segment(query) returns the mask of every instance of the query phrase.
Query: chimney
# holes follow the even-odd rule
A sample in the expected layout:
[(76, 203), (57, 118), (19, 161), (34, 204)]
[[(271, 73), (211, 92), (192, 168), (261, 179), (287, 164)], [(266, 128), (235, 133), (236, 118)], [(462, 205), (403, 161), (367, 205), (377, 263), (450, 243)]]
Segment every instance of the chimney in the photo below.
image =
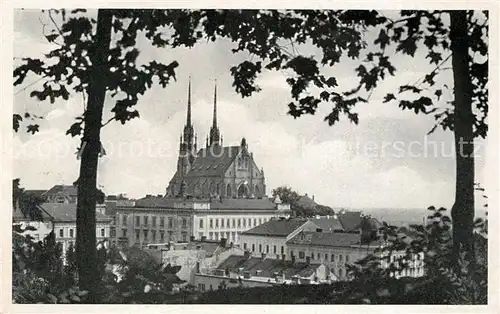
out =
[(206, 242), (206, 236), (201, 236), (201, 242)]
[(220, 246), (225, 248), (227, 243), (227, 239), (225, 238), (221, 238), (220, 241), (219, 246), (220, 244)]
[(322, 232), (324, 231), (320, 228), (318, 228), (317, 227), (316, 232)]
[(247, 279), (251, 277), (250, 271), (244, 271), (243, 273), (243, 277)]
[(312, 199), (314, 202), (315, 198), (314, 195), (312, 195)]

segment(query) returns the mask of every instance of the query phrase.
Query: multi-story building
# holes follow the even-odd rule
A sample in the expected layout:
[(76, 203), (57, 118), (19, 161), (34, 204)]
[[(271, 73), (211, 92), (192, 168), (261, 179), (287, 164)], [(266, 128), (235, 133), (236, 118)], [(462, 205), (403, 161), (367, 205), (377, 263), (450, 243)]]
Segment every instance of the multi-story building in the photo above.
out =
[(230, 243), (236, 245), (240, 243), (240, 237), (241, 233), (256, 226), (269, 221), (274, 218), (289, 216), (290, 212), (289, 206), (279, 202), (275, 203), (268, 198), (254, 199), (227, 199), (221, 198), (204, 200), (200, 199), (163, 198), (150, 196), (136, 201), (134, 206), (116, 206), (116, 240), (127, 245), (145, 245), (153, 243), (186, 242), (193, 240), (217, 240), (226, 239)]
[(242, 248), (254, 255), (260, 256), (264, 254), (270, 258), (283, 259), (289, 259), (287, 246), (287, 242), (297, 234), (303, 230), (314, 231), (319, 227), (311, 221), (306, 219), (296, 218), (291, 219), (276, 219), (268, 221), (242, 233), (240, 239), (240, 243)]
[[(53, 228), (57, 242), (62, 244), (63, 254), (67, 251), (68, 247), (76, 243), (76, 211), (77, 205), (75, 204), (59, 203), (45, 203), (40, 205), (41, 208), (52, 217)], [(110, 236), (110, 229), (112, 218), (104, 215), (96, 211), (96, 238), (98, 243), (102, 243), (105, 245)]]

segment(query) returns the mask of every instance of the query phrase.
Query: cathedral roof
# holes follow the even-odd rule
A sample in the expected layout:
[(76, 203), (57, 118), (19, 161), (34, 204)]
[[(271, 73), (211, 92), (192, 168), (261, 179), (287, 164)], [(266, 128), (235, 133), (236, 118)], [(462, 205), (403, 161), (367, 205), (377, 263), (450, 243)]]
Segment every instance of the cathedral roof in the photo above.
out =
[(239, 153), (241, 147), (237, 146), (232, 146), (222, 147), (217, 145), (215, 146), (201, 149), (198, 153), (191, 168), (187, 174), (186, 179), (203, 176), (222, 176), (234, 160)]

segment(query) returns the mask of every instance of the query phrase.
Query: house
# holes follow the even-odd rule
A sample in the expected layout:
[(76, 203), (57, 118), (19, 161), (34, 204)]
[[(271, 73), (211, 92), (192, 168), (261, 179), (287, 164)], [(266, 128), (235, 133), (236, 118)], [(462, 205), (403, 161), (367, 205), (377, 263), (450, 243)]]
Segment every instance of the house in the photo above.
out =
[(287, 241), (288, 255), (290, 260), (294, 262), (306, 262), (312, 264), (322, 264), (327, 265), (336, 276), (341, 280), (347, 279), (347, 273), (346, 264), (354, 262), (361, 259), (374, 252), (376, 245), (365, 245), (361, 244), (361, 238), (359, 234), (355, 233), (310, 232), (306, 231), (302, 231)]
[(295, 218), (283, 219), (273, 219), (250, 229), (242, 233), (240, 237), (240, 243), (243, 249), (255, 255), (267, 254), (268, 257), (280, 259), (287, 259), (287, 241), (303, 230), (314, 231), (319, 227), (308, 219)]
[(296, 263), (279, 259), (268, 258), (264, 256), (258, 257), (252, 257), (248, 251), (244, 256), (236, 255), (231, 255), (225, 260), (214, 270), (210, 272), (198, 271), (195, 276), (195, 286), (199, 291), (212, 290), (223, 288), (248, 287), (262, 287), (287, 284), (312, 284), (329, 283), (336, 280), (335, 276), (330, 272), (327, 266), (320, 264)]
[[(53, 227), (57, 242), (62, 244), (63, 252), (64, 255), (68, 248), (76, 243), (76, 213), (77, 205), (68, 203), (42, 203), (40, 206), (43, 211), (49, 214), (52, 218)], [(96, 211), (96, 233), (97, 243), (101, 242), (106, 243), (110, 235), (110, 229), (112, 218), (104, 215)]]

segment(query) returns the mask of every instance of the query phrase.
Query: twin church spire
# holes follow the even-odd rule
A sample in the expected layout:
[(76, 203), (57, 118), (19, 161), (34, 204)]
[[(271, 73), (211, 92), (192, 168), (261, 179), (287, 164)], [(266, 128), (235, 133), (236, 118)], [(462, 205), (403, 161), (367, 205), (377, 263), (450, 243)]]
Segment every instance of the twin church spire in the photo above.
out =
[[(181, 136), (181, 142), (180, 147), (181, 151), (188, 152), (197, 152), (197, 135), (195, 134), (193, 125), (191, 119), (192, 114), (191, 103), (191, 78), (189, 76), (188, 91), (187, 116), (183, 134)], [(207, 148), (213, 145), (218, 145), (222, 146), (222, 136), (220, 135), (220, 131), (217, 124), (217, 81), (215, 81), (214, 95), (213, 114), (213, 120), (212, 125), (210, 129), (209, 136), (207, 136), (206, 143)]]

